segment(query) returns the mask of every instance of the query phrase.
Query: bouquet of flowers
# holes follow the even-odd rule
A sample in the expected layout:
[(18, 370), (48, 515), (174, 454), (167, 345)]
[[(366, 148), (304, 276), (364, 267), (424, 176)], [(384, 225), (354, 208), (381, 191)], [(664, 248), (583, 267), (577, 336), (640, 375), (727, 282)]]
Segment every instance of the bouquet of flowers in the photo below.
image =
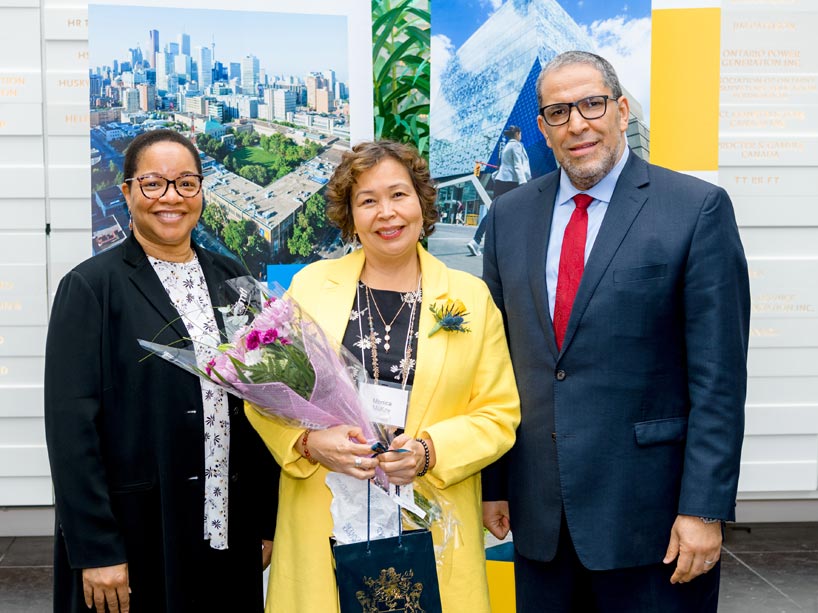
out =
[[(344, 347), (330, 339), (323, 331), (279, 285), (269, 290), (250, 276), (228, 280), (222, 290), (228, 306), (218, 308), (222, 315), (227, 341), (216, 346), (216, 356), (204, 364), (199, 364), (194, 348), (163, 345), (140, 339), (138, 344), (152, 353), (251, 403), (255, 409), (287, 426), (318, 430), (344, 424), (359, 426), (375, 453), (387, 449), (394, 435), (393, 427), (371, 421), (359, 400), (358, 385), (367, 381), (367, 373), (359, 361)], [(403, 497), (392, 487), (390, 495), (402, 506), (404, 522), (407, 526), (431, 529), (433, 523), (442, 531), (444, 544), (438, 547), (438, 564), (442, 563), (443, 550), (457, 531), (457, 522), (453, 513), (443, 511), (444, 501), (437, 498), (430, 487), (422, 493), (406, 486)], [(389, 489), (386, 475), (377, 469), (375, 482), (385, 489)]]
[(260, 411), (291, 426), (315, 429), (323, 429), (343, 424), (358, 425), (370, 443), (389, 446), (387, 426), (371, 422), (358, 400), (357, 383), (366, 380), (366, 372), (355, 357), (343, 347), (330, 340), (319, 326), (278, 285), (271, 291), (250, 277), (240, 277), (226, 282), (228, 294), (237, 297), (231, 306), (218, 308), (224, 319), (226, 335), (230, 341), (217, 346), (217, 356), (204, 365), (198, 364), (194, 349), (162, 345), (139, 339), (140, 345), (153, 353), (251, 403)]

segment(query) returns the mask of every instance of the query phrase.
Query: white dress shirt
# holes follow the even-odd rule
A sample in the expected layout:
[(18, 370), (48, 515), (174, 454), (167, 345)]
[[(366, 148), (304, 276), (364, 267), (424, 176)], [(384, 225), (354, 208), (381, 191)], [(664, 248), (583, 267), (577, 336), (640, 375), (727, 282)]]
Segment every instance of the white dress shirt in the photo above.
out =
[(584, 259), (586, 263), (590, 254), (620, 175), (629, 156), (629, 148), (625, 147), (624, 153), (614, 167), (602, 180), (585, 192), (580, 192), (571, 182), (564, 170), (560, 170), (560, 183), (556, 196), (548, 245), (546, 264), (546, 280), (550, 314), (553, 322), (560, 257), (564, 233), (575, 207), (573, 197), (579, 193), (585, 193), (595, 198), (588, 208), (588, 224)]

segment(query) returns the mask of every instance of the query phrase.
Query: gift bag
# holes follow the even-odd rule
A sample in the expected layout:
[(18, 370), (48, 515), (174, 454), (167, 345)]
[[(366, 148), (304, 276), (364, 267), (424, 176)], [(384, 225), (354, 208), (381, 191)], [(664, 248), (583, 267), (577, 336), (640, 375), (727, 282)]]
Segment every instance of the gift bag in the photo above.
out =
[[(368, 532), (366, 541), (349, 544), (332, 544), (341, 613), (442, 613), (432, 537), (429, 530), (400, 531), (398, 536), (371, 540)], [(369, 495), (366, 506), (369, 512)]]

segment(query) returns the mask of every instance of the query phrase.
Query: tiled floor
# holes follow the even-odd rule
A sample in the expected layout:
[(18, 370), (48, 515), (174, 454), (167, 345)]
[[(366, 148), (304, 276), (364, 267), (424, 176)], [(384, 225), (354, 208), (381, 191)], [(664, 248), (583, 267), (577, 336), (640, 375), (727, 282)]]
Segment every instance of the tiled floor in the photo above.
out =
[[(792, 523), (788, 524), (741, 524), (728, 527), (724, 546), (720, 603), (720, 613), (818, 613), (818, 523)], [(52, 570), (51, 565), (51, 539), (47, 537), (0, 537), (0, 613), (45, 613), (50, 611)]]

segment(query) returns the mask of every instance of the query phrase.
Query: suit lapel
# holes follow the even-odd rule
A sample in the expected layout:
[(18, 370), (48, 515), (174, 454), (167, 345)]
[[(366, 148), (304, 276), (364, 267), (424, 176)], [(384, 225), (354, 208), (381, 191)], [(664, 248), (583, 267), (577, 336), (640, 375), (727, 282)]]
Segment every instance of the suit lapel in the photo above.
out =
[(443, 374), (449, 339), (452, 334), (441, 329), (431, 337), (427, 335), (434, 325), (434, 316), (429, 307), (448, 298), (459, 298), (449, 294), (449, 282), (446, 267), (418, 244), (418, 253), (421, 267), (423, 299), (418, 319), (418, 347), (414, 379), (417, 383), (413, 388), (410, 400), (409, 414), (405, 430), (412, 434), (419, 433), (420, 424), (425, 423), (425, 416), (429, 410), (433, 393), (439, 384)]
[(648, 183), (647, 164), (631, 152), (629, 159), (618, 181), (583, 274), (572, 309), (562, 348), (564, 352), (569, 345), (592, 296), (638, 214), (647, 200), (647, 196), (640, 188)]
[(168, 295), (150, 263), (142, 248), (132, 235), (126, 240), (122, 259), (134, 270), (130, 275), (130, 281), (177, 334), (181, 338), (189, 337), (188, 332), (180, 316), (172, 304)]
[(540, 325), (545, 335), (547, 344), (555, 359), (558, 355), (550, 312), (546, 281), (546, 267), (547, 251), (551, 228), (557, 188), (559, 184), (559, 172), (551, 174), (539, 188), (539, 199), (535, 202), (529, 202), (524, 205), (531, 207), (529, 213), (520, 217), (528, 226), (528, 238), (525, 244), (526, 260), (528, 269), (529, 281)]

